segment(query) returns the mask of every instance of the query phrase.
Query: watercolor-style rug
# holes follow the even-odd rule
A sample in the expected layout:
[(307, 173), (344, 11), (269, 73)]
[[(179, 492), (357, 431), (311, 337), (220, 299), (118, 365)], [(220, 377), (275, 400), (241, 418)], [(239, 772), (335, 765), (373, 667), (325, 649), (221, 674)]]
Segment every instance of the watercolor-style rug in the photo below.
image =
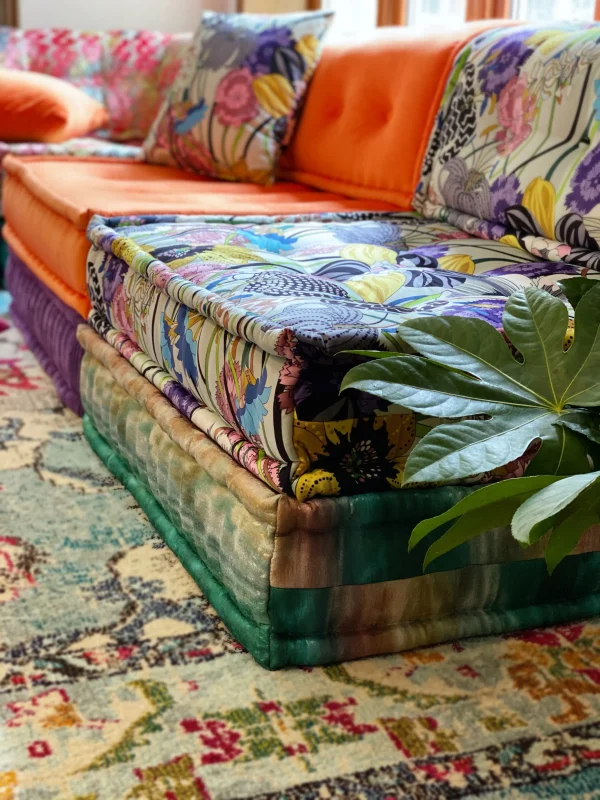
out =
[(51, 384), (12, 326), (0, 326), (0, 800), (220, 800), (246, 798), (301, 800), (423, 798), (579, 798), (600, 797), (600, 620), (509, 636), (459, 642), (418, 651), (321, 668), (266, 672), (233, 641), (187, 574), (156, 535), (130, 495), (109, 474), (84, 441), (80, 419), (59, 405)]

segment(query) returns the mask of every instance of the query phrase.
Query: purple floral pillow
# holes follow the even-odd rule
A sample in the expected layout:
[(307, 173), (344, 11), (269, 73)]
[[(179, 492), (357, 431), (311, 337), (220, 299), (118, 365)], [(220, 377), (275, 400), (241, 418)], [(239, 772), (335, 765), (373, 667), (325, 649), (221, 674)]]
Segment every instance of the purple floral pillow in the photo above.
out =
[(240, 14), (221, 14), (206, 12), (176, 79), (144, 144), (147, 160), (156, 163), (177, 165), (189, 171), (222, 179), (266, 184), (272, 182), (281, 150), (290, 140), (308, 84), (319, 59), (322, 41), (331, 21), (331, 12), (306, 13), (275, 16)]

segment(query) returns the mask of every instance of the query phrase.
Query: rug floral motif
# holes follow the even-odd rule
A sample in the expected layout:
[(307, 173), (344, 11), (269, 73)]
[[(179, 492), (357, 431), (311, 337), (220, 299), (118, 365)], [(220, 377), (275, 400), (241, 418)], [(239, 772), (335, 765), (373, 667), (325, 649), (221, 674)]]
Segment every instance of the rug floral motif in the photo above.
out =
[(51, 384), (13, 327), (0, 324), (0, 800), (274, 800), (486, 798), (586, 798), (600, 795), (600, 619), (514, 635), (455, 642), (431, 648), (321, 668), (266, 672), (234, 642), (188, 575), (157, 536), (134, 501), (97, 460), (84, 439), (80, 420), (59, 404)]

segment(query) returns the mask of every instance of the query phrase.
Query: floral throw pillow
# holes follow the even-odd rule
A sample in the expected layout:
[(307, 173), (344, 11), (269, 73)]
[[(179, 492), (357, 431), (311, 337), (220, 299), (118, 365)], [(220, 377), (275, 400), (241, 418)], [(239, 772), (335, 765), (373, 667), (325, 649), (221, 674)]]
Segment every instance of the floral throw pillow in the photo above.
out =
[(289, 142), (307, 87), (320, 55), (322, 41), (331, 21), (331, 12), (319, 12), (274, 16), (243, 14), (222, 14), (206, 12), (176, 79), (144, 144), (147, 161), (155, 163), (177, 165), (189, 171), (222, 179), (266, 184), (272, 182), (282, 148)]

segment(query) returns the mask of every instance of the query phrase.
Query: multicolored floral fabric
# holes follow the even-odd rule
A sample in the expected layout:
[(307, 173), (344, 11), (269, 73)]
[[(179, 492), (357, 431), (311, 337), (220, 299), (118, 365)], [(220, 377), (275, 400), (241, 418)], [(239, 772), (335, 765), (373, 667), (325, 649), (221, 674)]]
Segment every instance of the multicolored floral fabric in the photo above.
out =
[(149, 162), (175, 164), (187, 170), (223, 179), (264, 184), (272, 182), (281, 150), (289, 141), (308, 84), (320, 56), (321, 42), (330, 23), (331, 13), (322, 12), (275, 16), (240, 14), (233, 15), (205, 12), (186, 59), (144, 146)]
[[(400, 349), (397, 326), (411, 316), (430, 314), (479, 316), (499, 328), (505, 298), (518, 289), (535, 283), (557, 292), (556, 281), (565, 276), (597, 273), (570, 265), (540, 262), (518, 247), (473, 238), (446, 223), (426, 221), (411, 214), (353, 213), (289, 218), (235, 218), (185, 217), (93, 219), (87, 233), (94, 244), (88, 260), (88, 286), (93, 308), (90, 323), (176, 404), (184, 414), (242, 464), (275, 489), (306, 499), (316, 495), (349, 494), (399, 488), (407, 455), (416, 440), (438, 420), (416, 419), (413, 414), (356, 391), (339, 396), (340, 383), (355, 359), (339, 352), (350, 349)], [(508, 466), (502, 476), (523, 469), (520, 464)]]
[(189, 46), (191, 36), (145, 31), (110, 31), (84, 32), (55, 28), (26, 30), (0, 27), (0, 66), (49, 74), (71, 82), (104, 104), (111, 116), (106, 134), (109, 138), (120, 141), (144, 139), (148, 132), (166, 93), (179, 69), (185, 52)]
[(476, 38), (460, 52), (446, 90), (425, 162), (415, 205), (425, 216), (447, 221), (473, 234), (521, 246), (544, 261), (561, 261), (599, 268), (600, 252), (600, 24), (562, 23), (546, 27), (519, 27), (489, 31)]
[(83, 137), (72, 139), (58, 143), (46, 143), (34, 142), (12, 143), (0, 142), (0, 166), (5, 155), (12, 154), (18, 156), (33, 156), (37, 155), (62, 157), (69, 156), (80, 158), (112, 158), (120, 160), (132, 160), (139, 161), (143, 160), (143, 149), (136, 145), (110, 141), (103, 138)]

